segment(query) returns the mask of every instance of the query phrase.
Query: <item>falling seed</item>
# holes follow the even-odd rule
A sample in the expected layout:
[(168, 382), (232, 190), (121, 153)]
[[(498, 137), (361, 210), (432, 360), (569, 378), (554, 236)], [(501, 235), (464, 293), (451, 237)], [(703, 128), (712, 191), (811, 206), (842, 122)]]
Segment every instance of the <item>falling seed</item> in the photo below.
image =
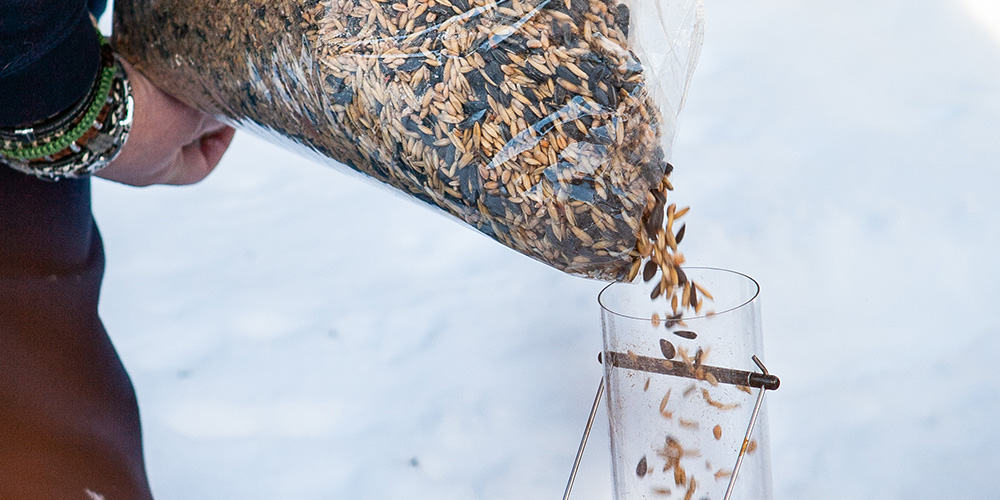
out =
[(701, 391), (702, 396), (708, 404), (718, 409), (723, 410), (729, 410), (737, 408), (740, 406), (740, 403), (723, 403), (712, 398), (708, 390), (703, 388)]
[(672, 390), (668, 390), (665, 394), (661, 400), (659, 407), (659, 413), (663, 416), (669, 418), (670, 416), (669, 412), (666, 412), (665, 410), (669, 400)]
[(710, 300), (714, 300), (714, 296), (708, 292), (705, 288), (698, 284), (693, 285), (695, 286), (700, 293), (708, 299)]
[(732, 471), (728, 469), (720, 469), (714, 473), (714, 477), (717, 481), (731, 476), (732, 475)]
[(669, 328), (682, 323), (681, 318), (684, 313), (678, 312), (667, 317), (667, 321), (665, 323), (665, 327)]
[(681, 457), (685, 454), (685, 450), (677, 439), (670, 435), (666, 436), (664, 445), (662, 449), (657, 450), (657, 454), (667, 462), (663, 470), (665, 471), (677, 465)]
[(657, 266), (654, 261), (650, 260), (645, 265), (643, 269), (643, 280), (647, 282), (654, 278), (657, 270)]
[(659, 327), (661, 321), (658, 313), (653, 313), (651, 319), (651, 325), (654, 327)]
[(676, 350), (672, 343), (665, 339), (660, 338), (659, 343), (661, 352), (665, 358), (669, 360), (674, 358), (676, 354)]
[(697, 338), (697, 333), (692, 331), (686, 330), (676, 330), (672, 332), (672, 333), (680, 337), (687, 339), (692, 340)]
[(695, 369), (694, 364), (692, 358), (688, 354), (685, 348), (682, 347), (678, 349), (679, 356), (680, 355), (683, 362), (690, 372), (694, 373)]
[(716, 440), (720, 440), (722, 435), (722, 429), (720, 425), (715, 425), (713, 429), (713, 435)]
[(686, 224), (682, 224), (681, 228), (680, 228), (676, 234), (675, 239), (676, 244), (680, 244), (685, 236)]
[(691, 476), (688, 485), (684, 498), (684, 500), (691, 500), (693, 496), (697, 489), (697, 482), (693, 476)]
[(694, 429), (698, 429), (701, 425), (696, 421), (679, 418), (677, 421), (680, 426), (687, 428)]
[(751, 440), (746, 446), (746, 451), (749, 455), (750, 454), (755, 452), (757, 448), (757, 441), (755, 440)]
[(648, 377), (647, 377), (644, 384), (643, 390), (644, 392), (648, 391), (650, 384), (651, 379)]
[(647, 473), (647, 461), (644, 455), (639, 461), (636, 468), (636, 474), (639, 478), (643, 478)]
[(683, 486), (685, 484), (687, 477), (685, 469), (682, 466), (678, 465), (674, 467), (674, 477), (675, 485), (679, 486)]

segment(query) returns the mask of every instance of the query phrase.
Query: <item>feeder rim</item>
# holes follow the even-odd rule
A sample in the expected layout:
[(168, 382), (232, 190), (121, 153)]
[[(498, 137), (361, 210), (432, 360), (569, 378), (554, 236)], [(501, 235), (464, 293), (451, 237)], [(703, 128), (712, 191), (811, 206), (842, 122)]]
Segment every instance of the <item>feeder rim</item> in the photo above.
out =
[[(728, 269), (708, 266), (685, 266), (681, 269), (688, 270), (702, 270), (719, 271), (742, 276), (749, 280), (754, 286), (754, 292), (752, 296), (745, 301), (737, 305), (721, 311), (716, 311), (712, 314), (703, 314), (691, 316), (684, 316), (679, 319), (683, 321), (701, 319), (716, 316), (737, 310), (753, 302), (760, 295), (760, 285), (755, 279), (744, 273)], [(603, 310), (618, 317), (643, 321), (650, 321), (652, 317), (641, 317), (620, 313), (610, 308), (604, 301), (604, 294), (612, 287), (623, 285), (632, 285), (635, 283), (625, 282), (613, 282), (604, 287), (598, 295), (598, 303)]]

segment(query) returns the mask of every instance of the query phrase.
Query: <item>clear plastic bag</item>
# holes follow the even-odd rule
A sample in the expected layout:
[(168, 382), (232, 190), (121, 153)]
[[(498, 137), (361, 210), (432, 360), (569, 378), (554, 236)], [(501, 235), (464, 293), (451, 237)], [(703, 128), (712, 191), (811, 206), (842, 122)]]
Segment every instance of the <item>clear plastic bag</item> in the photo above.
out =
[(653, 227), (661, 224), (670, 167), (667, 160), (676, 120), (702, 40), (701, 0), (502, 0), (327, 0), (224, 0), (210, 3), (188, 0), (119, 0), (115, 2), (115, 48), (157, 84), (184, 101), (238, 127), (254, 130), (273, 140), (340, 163), (450, 213), (507, 246), (564, 271), (586, 277), (615, 280), (635, 277), (641, 259), (636, 240), (653, 238)]

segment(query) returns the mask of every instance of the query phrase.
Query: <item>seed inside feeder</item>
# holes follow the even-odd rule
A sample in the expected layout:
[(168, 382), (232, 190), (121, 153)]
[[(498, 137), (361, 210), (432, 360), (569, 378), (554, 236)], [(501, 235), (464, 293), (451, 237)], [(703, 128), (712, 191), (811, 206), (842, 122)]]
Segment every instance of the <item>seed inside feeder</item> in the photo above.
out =
[(664, 339), (660, 339), (659, 343), (661, 352), (665, 358), (669, 360), (674, 358), (676, 354), (676, 351), (672, 343)]

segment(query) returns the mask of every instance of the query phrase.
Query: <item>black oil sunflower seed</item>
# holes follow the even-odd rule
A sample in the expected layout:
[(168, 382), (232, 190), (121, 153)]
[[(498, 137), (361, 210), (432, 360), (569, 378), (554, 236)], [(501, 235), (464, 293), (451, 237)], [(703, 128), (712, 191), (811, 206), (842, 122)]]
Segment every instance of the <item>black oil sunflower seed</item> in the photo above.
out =
[(676, 234), (675, 239), (676, 244), (680, 244), (685, 236), (686, 224), (682, 224), (681, 228), (680, 228)]
[(651, 280), (655, 277), (658, 267), (654, 261), (650, 260), (644, 265), (643, 272), (643, 280), (647, 282)]
[(636, 468), (636, 472), (637, 476), (641, 478), (646, 475), (648, 470), (647, 465), (646, 457), (644, 455), (638, 463)]
[(403, 71), (410, 72), (415, 70), (423, 66), (423, 60), (418, 57), (410, 57), (402, 64), (397, 68), (399, 71)]
[(691, 340), (697, 338), (697, 333), (687, 330), (676, 330), (672, 332), (672, 333), (680, 337)]
[(580, 85), (581, 81), (579, 77), (574, 73), (570, 70), (564, 66), (559, 66), (554, 70), (557, 76), (566, 80), (576, 85)]
[(665, 339), (660, 339), (659, 342), (660, 348), (664, 358), (670, 360), (674, 358), (676, 354), (676, 350), (672, 343)]

